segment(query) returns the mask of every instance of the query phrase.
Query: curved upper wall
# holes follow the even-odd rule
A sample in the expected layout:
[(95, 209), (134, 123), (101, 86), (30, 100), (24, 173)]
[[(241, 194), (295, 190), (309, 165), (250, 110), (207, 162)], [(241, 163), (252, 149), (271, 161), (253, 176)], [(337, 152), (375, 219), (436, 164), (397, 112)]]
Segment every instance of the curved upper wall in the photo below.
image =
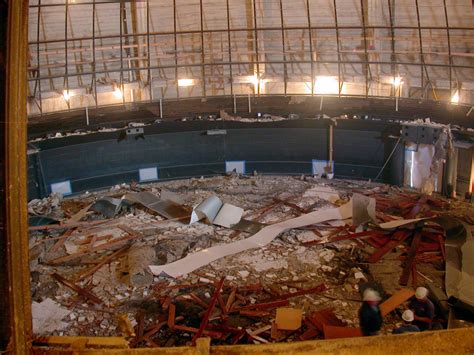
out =
[[(118, 183), (143, 180), (140, 169), (151, 169), (153, 181), (205, 175), (222, 174), (226, 172), (226, 162), (240, 160), (243, 173), (300, 174), (311, 175), (327, 164), (329, 157), (329, 126), (332, 120), (292, 120), (288, 121), (261, 123), (195, 121), (187, 122), (169, 122), (143, 127), (143, 134), (126, 135), (124, 130), (46, 140), (30, 143), (29, 166), (29, 197), (33, 198), (46, 196), (58, 187), (67, 187), (72, 194), (98, 188), (104, 188)], [(359, 120), (338, 121), (333, 132), (333, 155), (335, 176), (339, 178), (374, 179), (393, 150), (398, 146), (385, 170), (380, 176), (380, 181), (403, 184), (403, 168), (404, 146), (398, 143), (396, 138), (400, 133), (400, 125), (393, 123)], [(319, 161), (313, 168), (313, 160)]]
[(341, 96), (411, 98), (470, 104), (474, 103), (474, 13), (472, 0), (163, 0), (157, 1), (61, 0), (30, 0), (29, 41), (29, 115), (34, 116), (47, 113), (129, 103), (145, 103), (190, 98), (206, 98), (226, 96), (305, 95), (332, 95)]

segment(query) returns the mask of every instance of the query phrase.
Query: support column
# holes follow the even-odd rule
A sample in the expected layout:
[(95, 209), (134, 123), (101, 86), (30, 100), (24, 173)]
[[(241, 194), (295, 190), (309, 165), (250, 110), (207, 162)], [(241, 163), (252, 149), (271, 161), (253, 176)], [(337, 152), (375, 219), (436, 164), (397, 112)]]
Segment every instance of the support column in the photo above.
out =
[(31, 335), (31, 304), (29, 278), (28, 245), (26, 157), (27, 123), (26, 103), (27, 95), (27, 56), (28, 24), (28, 0), (11, 0), (0, 3), (0, 111), (2, 116), (0, 120), (0, 262), (0, 293), (2, 297), (0, 304), (0, 350), (4, 351), (6, 347), (15, 354), (28, 354)]

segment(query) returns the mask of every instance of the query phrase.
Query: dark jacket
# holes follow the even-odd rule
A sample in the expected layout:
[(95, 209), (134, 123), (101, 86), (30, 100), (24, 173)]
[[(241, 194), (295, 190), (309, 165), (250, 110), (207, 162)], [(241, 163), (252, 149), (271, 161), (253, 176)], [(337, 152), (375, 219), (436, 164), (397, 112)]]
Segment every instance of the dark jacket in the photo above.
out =
[(359, 311), (359, 316), (361, 331), (364, 336), (376, 335), (381, 328), (383, 320), (380, 312), (380, 308), (378, 306), (372, 307), (365, 301)]
[[(409, 302), (409, 308), (413, 311), (416, 316), (428, 318), (432, 320), (435, 314), (435, 308), (432, 302), (428, 298), (424, 301), (416, 300), (418, 299), (414, 298)], [(420, 331), (430, 330), (432, 324), (421, 321), (414, 320), (413, 324), (419, 327)]]

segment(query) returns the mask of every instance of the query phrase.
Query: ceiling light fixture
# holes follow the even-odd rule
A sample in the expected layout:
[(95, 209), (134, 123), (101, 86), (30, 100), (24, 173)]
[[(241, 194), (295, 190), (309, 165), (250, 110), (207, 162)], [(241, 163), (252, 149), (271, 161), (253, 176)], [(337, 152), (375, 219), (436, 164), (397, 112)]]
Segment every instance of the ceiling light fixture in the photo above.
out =
[(69, 100), (71, 96), (68, 90), (63, 90), (63, 96), (65, 100), (65, 101), (69, 101)]
[(339, 83), (337, 77), (327, 76), (317, 76), (315, 81), (315, 85), (314, 92), (317, 94), (338, 94), (339, 92)]
[(393, 86), (396, 88), (400, 87), (403, 83), (403, 81), (402, 77), (398, 76), (396, 77), (394, 77), (392, 81)]
[(116, 87), (113, 93), (114, 93), (114, 96), (118, 99), (122, 99), (123, 97), (123, 93), (121, 89), (117, 87)]
[(455, 103), (455, 104), (459, 103), (460, 99), (459, 92), (457, 89), (451, 98), (451, 103)]
[(194, 79), (179, 79), (178, 82), (178, 86), (181, 87), (186, 87), (193, 86), (195, 84)]

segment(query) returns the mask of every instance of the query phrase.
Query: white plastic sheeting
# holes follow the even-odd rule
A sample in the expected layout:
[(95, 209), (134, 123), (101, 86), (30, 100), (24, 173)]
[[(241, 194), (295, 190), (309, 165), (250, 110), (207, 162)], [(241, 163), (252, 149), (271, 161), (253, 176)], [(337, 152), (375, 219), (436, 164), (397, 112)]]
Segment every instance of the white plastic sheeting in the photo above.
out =
[(298, 228), (331, 220), (339, 220), (351, 218), (353, 214), (352, 201), (338, 208), (334, 208), (316, 211), (288, 220), (265, 227), (255, 234), (246, 239), (227, 244), (215, 246), (187, 256), (184, 258), (166, 265), (156, 266), (150, 266), (151, 273), (158, 275), (163, 273), (172, 277), (176, 277), (187, 274), (218, 259), (250, 249), (260, 248), (270, 243), (279, 235), (283, 232), (293, 228)]

